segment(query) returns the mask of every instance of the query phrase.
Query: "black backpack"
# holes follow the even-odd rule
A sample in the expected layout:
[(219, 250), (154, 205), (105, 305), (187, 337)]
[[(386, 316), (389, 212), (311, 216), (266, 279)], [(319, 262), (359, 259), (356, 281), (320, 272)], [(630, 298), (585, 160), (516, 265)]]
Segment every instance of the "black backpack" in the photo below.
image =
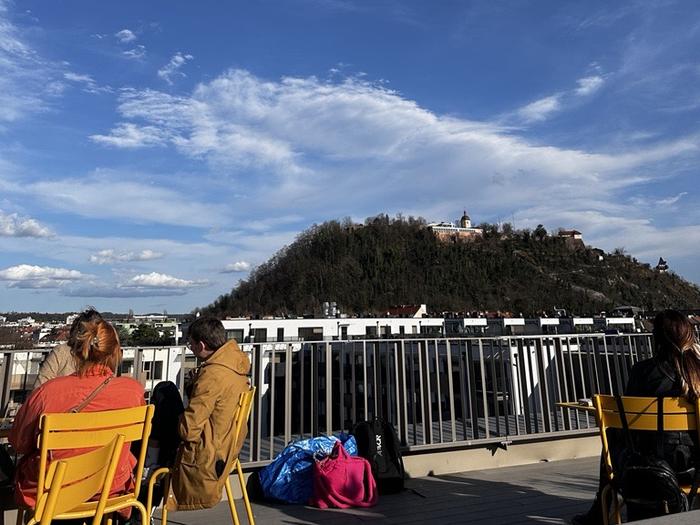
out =
[(623, 496), (627, 509), (628, 521), (650, 518), (689, 510), (698, 487), (698, 475), (694, 476), (692, 488), (687, 497), (681, 489), (676, 472), (664, 458), (663, 449), (663, 398), (658, 398), (657, 429), (656, 435), (657, 449), (655, 454), (641, 453), (636, 448), (629, 429), (627, 419), (621, 398), (616, 395), (618, 410), (620, 415), (626, 447), (620, 458), (619, 475), (616, 479), (616, 487)]
[(400, 449), (400, 444), (394, 427), (382, 419), (376, 418), (372, 420), (357, 423), (351, 431), (357, 442), (358, 454), (369, 461), (380, 494), (388, 494), (400, 492), (404, 487), (404, 467)]

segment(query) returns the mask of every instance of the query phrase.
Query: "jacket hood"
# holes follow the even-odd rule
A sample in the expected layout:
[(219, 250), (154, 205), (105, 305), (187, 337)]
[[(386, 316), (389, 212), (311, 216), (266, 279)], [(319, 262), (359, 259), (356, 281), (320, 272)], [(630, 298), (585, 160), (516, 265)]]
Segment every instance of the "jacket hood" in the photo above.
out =
[(221, 365), (226, 367), (238, 374), (243, 375), (248, 375), (251, 367), (250, 361), (247, 355), (241, 351), (235, 340), (230, 340), (221, 347), (213, 354), (208, 358), (202, 366), (207, 366), (213, 364)]

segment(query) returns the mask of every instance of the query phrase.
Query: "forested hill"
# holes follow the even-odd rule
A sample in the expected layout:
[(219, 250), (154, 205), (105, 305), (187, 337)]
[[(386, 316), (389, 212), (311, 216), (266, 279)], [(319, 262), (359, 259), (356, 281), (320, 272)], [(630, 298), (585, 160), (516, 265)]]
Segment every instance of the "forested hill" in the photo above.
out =
[(497, 310), (534, 315), (558, 307), (580, 315), (628, 305), (654, 310), (666, 307), (683, 308), (700, 308), (700, 288), (672, 273), (660, 273), (618, 249), (612, 254), (605, 254), (578, 241), (548, 235), (544, 229), (515, 231), (507, 224), (500, 228), (486, 224), (484, 238), (466, 242), (439, 242), (421, 219), (396, 219), (380, 216), (366, 221), (364, 225), (333, 221), (312, 227), (254, 271), (229, 294), (223, 295), (203, 310), (218, 316), (319, 314), (323, 301), (335, 301), (343, 312), (350, 314), (379, 313), (394, 305), (426, 303), (431, 312), (454, 311)]

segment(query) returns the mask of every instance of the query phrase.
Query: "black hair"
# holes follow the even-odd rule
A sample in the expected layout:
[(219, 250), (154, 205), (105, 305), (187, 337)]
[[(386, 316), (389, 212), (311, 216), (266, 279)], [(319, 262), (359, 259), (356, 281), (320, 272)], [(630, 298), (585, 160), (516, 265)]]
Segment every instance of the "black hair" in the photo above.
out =
[(220, 320), (213, 317), (199, 317), (189, 325), (188, 334), (189, 339), (195, 342), (202, 342), (207, 346), (209, 350), (213, 351), (217, 350), (226, 343), (226, 335), (224, 327)]

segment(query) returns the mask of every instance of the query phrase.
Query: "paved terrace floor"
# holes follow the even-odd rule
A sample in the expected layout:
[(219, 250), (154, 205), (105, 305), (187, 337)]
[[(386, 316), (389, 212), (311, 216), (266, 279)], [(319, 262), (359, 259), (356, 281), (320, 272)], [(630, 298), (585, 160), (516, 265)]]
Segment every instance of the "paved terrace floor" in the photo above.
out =
[[(573, 515), (586, 511), (597, 486), (598, 458), (578, 459), (412, 479), (407, 482), (408, 490), (400, 494), (381, 497), (378, 505), (369, 509), (335, 510), (321, 510), (310, 507), (254, 504), (254, 514), (258, 525), (277, 524), (297, 525), (306, 524), (344, 525), (370, 523), (405, 524), (436, 523), (443, 525), (455, 523), (484, 524), (518, 524), (523, 523), (566, 524)], [(191, 512), (177, 512), (169, 514), (168, 521), (174, 525), (223, 525), (232, 523), (226, 502), (210, 510)], [(244, 508), (239, 505), (239, 515), (246, 524)]]

